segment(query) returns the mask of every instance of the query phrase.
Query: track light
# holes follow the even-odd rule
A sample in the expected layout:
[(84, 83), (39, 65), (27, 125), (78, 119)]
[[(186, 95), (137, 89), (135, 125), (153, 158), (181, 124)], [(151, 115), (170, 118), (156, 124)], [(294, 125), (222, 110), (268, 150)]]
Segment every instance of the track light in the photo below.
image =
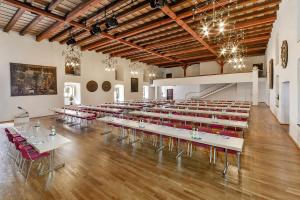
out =
[(92, 26), (90, 32), (91, 35), (97, 35), (102, 32), (101, 31), (100, 25), (98, 22), (93, 25)]
[(71, 37), (66, 41), (67, 46), (68, 45), (72, 45), (76, 44), (76, 42), (75, 38)]
[(149, 0), (151, 8), (162, 8), (167, 2), (167, 0)]
[(107, 29), (112, 29), (117, 27), (118, 26), (118, 22), (115, 16), (111, 16), (113, 17), (108, 18), (105, 20), (105, 24)]

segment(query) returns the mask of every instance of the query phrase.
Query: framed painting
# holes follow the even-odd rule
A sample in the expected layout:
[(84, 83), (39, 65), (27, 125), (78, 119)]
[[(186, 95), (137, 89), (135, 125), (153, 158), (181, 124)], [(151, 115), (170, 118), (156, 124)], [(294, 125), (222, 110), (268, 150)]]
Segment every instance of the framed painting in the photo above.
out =
[(138, 92), (138, 78), (131, 78), (131, 92)]
[(25, 64), (15, 63), (10, 63), (10, 67), (11, 89), (11, 96), (22, 96), (45, 95), (57, 95), (57, 78), (56, 67), (45, 66)]

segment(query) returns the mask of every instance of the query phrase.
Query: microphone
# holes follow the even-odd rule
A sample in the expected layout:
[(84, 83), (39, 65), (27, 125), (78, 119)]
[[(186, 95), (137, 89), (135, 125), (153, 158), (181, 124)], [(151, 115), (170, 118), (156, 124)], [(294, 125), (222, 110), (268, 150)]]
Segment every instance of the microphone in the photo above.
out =
[(16, 107), (21, 110), (23, 110), (27, 115), (28, 113), (28, 111), (19, 106)]

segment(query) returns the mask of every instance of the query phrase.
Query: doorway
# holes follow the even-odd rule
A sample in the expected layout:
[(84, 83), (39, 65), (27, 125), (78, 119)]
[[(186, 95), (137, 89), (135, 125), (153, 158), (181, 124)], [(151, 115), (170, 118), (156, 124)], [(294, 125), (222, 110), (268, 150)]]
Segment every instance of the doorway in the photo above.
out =
[(77, 105), (81, 104), (81, 96), (80, 83), (69, 82), (65, 82), (64, 85), (64, 105)]
[(275, 101), (275, 105), (278, 109), (279, 105), (279, 97), (280, 99), (279, 91), (279, 75), (276, 75), (275, 82), (275, 93), (276, 97)]
[(124, 85), (118, 84), (116, 86), (115, 84), (114, 91), (114, 101), (117, 102), (123, 102), (124, 100)]
[(173, 100), (173, 89), (167, 89), (167, 100)]
[(143, 99), (149, 99), (149, 86), (143, 86)]
[(285, 124), (289, 124), (290, 108), (290, 101), (289, 97), (290, 95), (289, 86), (289, 82), (284, 82), (282, 83), (281, 98), (281, 103), (280, 108), (281, 106), (281, 122)]

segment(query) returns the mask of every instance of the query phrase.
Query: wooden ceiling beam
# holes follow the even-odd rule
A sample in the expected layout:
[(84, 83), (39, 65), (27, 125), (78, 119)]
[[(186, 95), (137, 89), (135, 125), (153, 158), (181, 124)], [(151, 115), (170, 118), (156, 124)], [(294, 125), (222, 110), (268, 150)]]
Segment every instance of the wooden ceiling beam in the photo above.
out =
[(24, 35), (27, 34), (30, 29), (35, 26), (44, 19), (43, 16), (38, 15), (28, 24), (20, 31), (20, 35)]
[(64, 1), (65, 0), (52, 0), (50, 4), (47, 6), (46, 10), (51, 11), (53, 11), (58, 5)]
[[(116, 14), (116, 18), (119, 18), (126, 17), (126, 16), (138, 11), (139, 10), (149, 6), (149, 3), (146, 1), (139, 3), (121, 12)], [(86, 41), (97, 38), (99, 36), (90, 35), (85, 38)], [(90, 22), (86, 25), (90, 26), (92, 21), (94, 21), (91, 18), (87, 17), (88, 18), (87, 21)], [(100, 26), (104, 24), (105, 22), (105, 20), (103, 20), (99, 22)], [(68, 31), (64, 32), (64, 34), (68, 33), (66, 32)], [(62, 42), (65, 43), (65, 42), (66, 41)], [(98, 14), (97, 16), (99, 16)]]
[(5, 32), (9, 32), (21, 17), (24, 14), (25, 10), (21, 8), (19, 8), (15, 13), (14, 15), (8, 23), (4, 28), (3, 31)]
[(56, 22), (47, 29), (38, 35), (36, 38), (37, 41), (41, 41), (48, 38), (55, 33), (64, 26), (70, 22), (75, 19), (79, 16), (87, 12), (93, 4), (99, 1), (100, 2), (103, 0), (88, 0), (84, 2), (75, 7), (72, 11), (68, 13), (63, 22), (59, 21)]
[[(74, 22), (71, 22), (73, 17), (78, 16), (82, 13), (86, 11), (86, 10), (90, 5), (91, 2), (99, 1), (97, 0), (90, 0), (82, 4), (75, 9), (67, 16), (68, 20), (66, 20), (63, 18), (54, 14), (32, 6), (28, 5), (25, 3), (14, 0), (2, 0), (16, 7), (23, 8), (29, 11), (35, 11), (36, 13), (47, 17), (56, 19), (59, 22), (55, 22), (62, 24), (69, 23), (77, 27), (81, 27), (89, 31), (88, 27), (82, 25), (82, 24)], [(104, 32), (100, 35), (110, 40), (119, 42), (126, 45), (149, 53), (165, 59), (184, 64), (183, 62), (177, 59), (170, 57), (164, 56), (164, 55), (154, 51), (146, 49), (140, 46), (130, 42)]]

